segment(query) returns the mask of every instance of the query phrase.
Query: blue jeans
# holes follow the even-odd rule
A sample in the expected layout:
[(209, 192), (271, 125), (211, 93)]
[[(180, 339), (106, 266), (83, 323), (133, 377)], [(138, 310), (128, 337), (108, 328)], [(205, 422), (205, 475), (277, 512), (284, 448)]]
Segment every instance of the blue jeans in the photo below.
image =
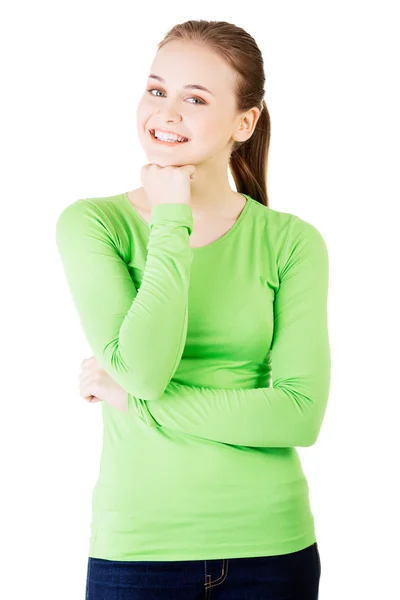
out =
[(117, 561), (88, 557), (88, 564), (86, 590), (86, 600), (318, 600), (318, 591), (321, 572), (321, 565), (317, 542), (312, 545), (299, 551), (287, 554), (259, 557), (180, 561)]

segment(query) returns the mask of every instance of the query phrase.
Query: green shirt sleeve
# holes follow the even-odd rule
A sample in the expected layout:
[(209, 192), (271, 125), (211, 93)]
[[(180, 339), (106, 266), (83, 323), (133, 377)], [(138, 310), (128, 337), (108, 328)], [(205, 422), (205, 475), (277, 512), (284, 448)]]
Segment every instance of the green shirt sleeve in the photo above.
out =
[(270, 351), (272, 362), (272, 387), (249, 389), (221, 389), (187, 386), (171, 382), (160, 399), (150, 402), (135, 398), (131, 403), (132, 409), (145, 415), (149, 425), (165, 427), (180, 432), (229, 444), (260, 447), (281, 447), (310, 446), (316, 442), (322, 423), (328, 399), (330, 383), (330, 350), (327, 321), (328, 281), (328, 252), (323, 237), (312, 224), (294, 216), (283, 260), (279, 270), (279, 285), (274, 302), (274, 331)]
[(130, 394), (146, 400), (154, 400), (161, 397), (180, 362), (186, 340), (188, 319), (188, 292), (193, 251), (187, 242), (194, 226), (191, 205), (178, 203), (160, 204), (153, 207), (149, 224), (148, 254), (139, 292), (136, 288), (119, 250), (119, 238), (112, 221), (99, 205), (87, 199), (80, 199), (66, 207), (59, 216), (56, 225), (56, 242), (72, 297), (84, 332), (95, 357), (107, 373)]

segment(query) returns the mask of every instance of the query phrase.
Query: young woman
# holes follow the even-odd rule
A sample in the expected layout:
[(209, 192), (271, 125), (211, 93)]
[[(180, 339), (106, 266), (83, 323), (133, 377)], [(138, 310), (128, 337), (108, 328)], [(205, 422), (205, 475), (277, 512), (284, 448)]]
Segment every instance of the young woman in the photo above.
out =
[[(86, 593), (86, 600), (221, 599), (317, 600), (321, 566), (307, 484), (296, 448), (315, 444), (326, 409), (330, 383), (330, 351), (327, 326), (328, 256), (326, 245), (318, 229), (298, 216), (269, 208), (265, 180), (271, 125), (264, 97), (263, 58), (253, 38), (241, 28), (226, 22), (191, 21), (176, 25), (160, 43), (137, 112), (137, 132), (150, 163), (141, 168), (141, 188), (109, 197), (79, 199), (65, 208), (57, 220), (57, 244), (80, 321), (95, 356), (83, 361), (79, 392), (88, 401), (101, 401), (104, 431), (100, 471), (94, 491)], [(230, 167), (238, 192), (232, 190), (227, 179)]]

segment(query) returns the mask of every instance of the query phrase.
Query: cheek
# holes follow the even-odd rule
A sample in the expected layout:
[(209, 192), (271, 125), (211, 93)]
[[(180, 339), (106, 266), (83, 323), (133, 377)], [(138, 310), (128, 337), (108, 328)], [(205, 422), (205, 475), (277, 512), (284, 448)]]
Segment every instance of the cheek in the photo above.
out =
[(150, 117), (152, 113), (151, 109), (152, 108), (148, 106), (144, 100), (141, 100), (138, 104), (136, 110), (136, 120), (137, 124), (142, 126), (142, 128), (145, 126), (146, 122)]
[(214, 143), (225, 136), (224, 132), (228, 130), (227, 125), (222, 115), (219, 116), (213, 115), (213, 118), (208, 118), (203, 120), (199, 129), (202, 133), (203, 137), (213, 141)]
[(138, 107), (136, 114), (136, 126), (137, 134), (141, 140), (144, 140), (146, 136), (146, 130), (148, 125), (151, 121), (152, 115), (150, 111), (142, 109), (144, 107)]
[(199, 131), (199, 138), (202, 142), (202, 145), (210, 150), (215, 151), (219, 151), (225, 146), (226, 142), (226, 136), (224, 132), (223, 126), (219, 122), (205, 124)]
[(136, 132), (139, 139), (142, 140), (144, 135), (143, 130), (144, 127), (142, 119), (141, 120), (138, 116), (136, 122)]

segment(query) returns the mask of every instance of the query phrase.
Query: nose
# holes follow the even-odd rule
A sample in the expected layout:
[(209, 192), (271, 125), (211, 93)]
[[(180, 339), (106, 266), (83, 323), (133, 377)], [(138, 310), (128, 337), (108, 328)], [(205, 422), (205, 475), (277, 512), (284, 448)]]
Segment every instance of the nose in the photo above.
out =
[(174, 106), (172, 101), (171, 103), (165, 102), (162, 110), (161, 108), (158, 112), (161, 121), (168, 123), (179, 123), (182, 119), (181, 115)]
[(174, 114), (170, 111), (165, 111), (161, 113), (160, 114), (160, 122), (171, 123), (178, 123), (182, 120), (180, 116), (181, 115)]

